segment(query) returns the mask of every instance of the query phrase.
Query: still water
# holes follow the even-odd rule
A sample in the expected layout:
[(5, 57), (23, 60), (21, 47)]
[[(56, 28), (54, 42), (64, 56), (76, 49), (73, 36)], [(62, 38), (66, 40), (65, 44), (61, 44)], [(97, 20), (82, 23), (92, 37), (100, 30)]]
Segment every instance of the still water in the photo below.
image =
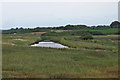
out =
[(68, 48), (68, 47), (58, 43), (53, 42), (49, 41), (51, 42), (40, 42), (37, 44), (30, 45), (32, 46), (45, 47), (58, 48)]

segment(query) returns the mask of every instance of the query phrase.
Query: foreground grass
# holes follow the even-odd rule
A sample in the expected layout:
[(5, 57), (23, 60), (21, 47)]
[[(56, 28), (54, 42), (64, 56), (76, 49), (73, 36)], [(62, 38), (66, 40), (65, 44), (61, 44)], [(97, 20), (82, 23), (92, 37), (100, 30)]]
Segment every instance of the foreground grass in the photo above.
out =
[[(65, 36), (54, 38), (56, 37), (51, 37), (51, 39), (52, 39), (66, 45), (72, 47), (68, 49), (55, 49), (45, 48), (35, 47), (31, 47), (27, 44), (29, 44), (37, 40), (37, 39), (41, 39), (40, 36), (40, 35), (26, 34), (19, 34), (14, 35), (3, 35), (3, 77), (6, 78), (117, 78), (118, 76), (118, 51), (116, 42), (112, 41), (114, 42), (110, 41), (109, 43), (105, 43), (103, 39), (104, 45), (100, 44), (102, 43), (100, 42), (95, 43), (91, 41), (86, 41), (78, 40), (80, 39), (76, 36), (70, 37), (63, 37)], [(107, 45), (110, 43), (112, 43), (111, 45)]]

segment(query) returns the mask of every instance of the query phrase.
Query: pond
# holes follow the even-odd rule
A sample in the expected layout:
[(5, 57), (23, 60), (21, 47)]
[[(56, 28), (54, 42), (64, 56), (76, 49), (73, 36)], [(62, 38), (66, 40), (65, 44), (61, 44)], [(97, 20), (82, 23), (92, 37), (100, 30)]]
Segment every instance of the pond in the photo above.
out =
[(43, 47), (45, 47), (58, 48), (68, 48), (68, 46), (65, 46), (61, 44), (50, 41), (51, 42), (46, 42), (42, 41), (44, 42), (40, 42), (37, 44), (30, 45), (32, 46)]

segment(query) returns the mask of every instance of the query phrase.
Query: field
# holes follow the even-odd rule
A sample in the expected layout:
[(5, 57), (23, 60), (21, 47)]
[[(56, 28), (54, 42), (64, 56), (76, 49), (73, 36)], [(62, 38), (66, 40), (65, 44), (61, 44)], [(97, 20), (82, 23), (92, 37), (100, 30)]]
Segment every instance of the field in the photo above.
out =
[[(41, 36), (41, 34), (25, 33), (23, 34), (3, 34), (2, 37), (2, 58), (3, 62), (2, 67), (2, 74), (3, 78), (118, 78), (118, 41), (119, 43), (118, 36), (120, 35), (95, 35), (93, 36), (94, 40), (80, 40), (79, 35), (69, 36), (62, 36), (49, 36), (45, 35)], [(67, 49), (60, 49), (50, 48), (34, 47), (30, 47), (30, 44), (35, 42), (35, 41), (43, 39), (43, 38), (55, 41), (70, 47)], [(106, 30), (102, 32), (107, 34)], [(108, 32), (110, 33), (112, 33), (113, 32)]]

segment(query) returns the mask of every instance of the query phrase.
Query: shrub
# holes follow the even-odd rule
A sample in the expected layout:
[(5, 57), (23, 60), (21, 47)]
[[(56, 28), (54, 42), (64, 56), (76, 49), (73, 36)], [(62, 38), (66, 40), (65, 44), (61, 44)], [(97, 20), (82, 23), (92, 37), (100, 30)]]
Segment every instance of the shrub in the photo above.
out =
[(82, 40), (86, 40), (93, 39), (92, 35), (90, 34), (84, 34), (86, 35), (81, 35), (81, 37), (80, 37)]

